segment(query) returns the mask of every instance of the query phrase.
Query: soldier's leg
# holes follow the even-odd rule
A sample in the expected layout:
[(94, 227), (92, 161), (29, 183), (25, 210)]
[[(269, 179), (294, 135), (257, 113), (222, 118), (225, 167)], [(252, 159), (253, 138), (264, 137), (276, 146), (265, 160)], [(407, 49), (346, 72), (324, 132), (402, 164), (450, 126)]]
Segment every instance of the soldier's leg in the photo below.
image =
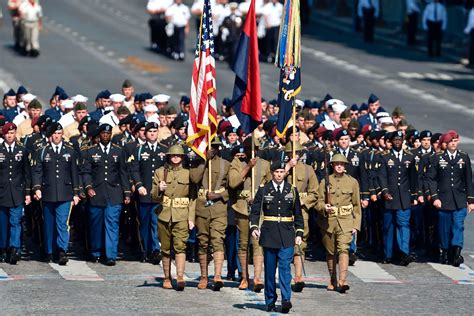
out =
[(467, 214), (467, 207), (461, 209), (453, 211), (453, 217), (452, 234), (451, 245), (453, 248), (453, 265), (457, 267), (465, 261), (461, 255), (461, 251), (463, 247), (464, 239), (463, 233), (464, 231), (464, 221)]
[(224, 260), (224, 245), (225, 233), (227, 225), (227, 217), (219, 217), (211, 219), (210, 228), (211, 245), (213, 250), (214, 266), (215, 269), (214, 274), (214, 283), (213, 290), (218, 292), (223, 285), (224, 285), (221, 277), (223, 264)]
[(337, 243), (337, 250), (338, 256), (339, 272), (338, 291), (343, 293), (349, 289), (346, 279), (347, 279), (347, 275), (349, 263), (349, 249), (352, 238), (352, 231), (345, 232), (339, 229), (336, 233)]
[(450, 233), (451, 235), (452, 219), (452, 211), (438, 210), (438, 233), (439, 247), (441, 250), (440, 259), (440, 263), (444, 264), (448, 264), (448, 250), (450, 246), (451, 238)]
[(90, 244), (90, 251), (93, 259), (99, 258), (101, 255), (102, 246), (103, 242), (104, 230), (104, 215), (105, 209), (101, 207), (89, 206), (89, 222)]
[(43, 202), (43, 210), (44, 232), (44, 237), (45, 253), (47, 256), (51, 256), (53, 252), (53, 239), (55, 227), (55, 212), (56, 203)]
[(384, 249), (384, 253), (387, 263), (389, 263), (392, 258), (393, 252), (393, 248), (394, 226), (394, 211), (392, 210), (386, 209), (384, 210), (383, 211), (383, 235)]
[(157, 227), (158, 223), (158, 217), (154, 209), (156, 206), (156, 204), (151, 204), (150, 207), (150, 225), (149, 242), (151, 249), (152, 253), (152, 257), (151, 259), (153, 264), (157, 265), (159, 264), (161, 260), (160, 249), (160, 245), (158, 237), (158, 231)]
[(25, 52), (28, 53), (30, 52), (32, 48), (31, 41), (31, 31), (32, 31), (31, 27), (29, 23), (22, 23), (22, 32), (24, 44)]
[(160, 240), (161, 244), (162, 262), (164, 277), (163, 288), (168, 289), (172, 289), (171, 276), (171, 223), (166, 222), (159, 220), (158, 223), (158, 233)]
[(328, 291), (334, 291), (337, 286), (337, 278), (335, 262), (335, 247), (334, 249), (335, 241), (335, 235), (327, 232), (321, 232), (322, 236), (322, 243), (326, 250), (326, 258), (328, 270), (330, 278), (330, 282), (327, 288)]
[(21, 224), (23, 205), (21, 205), (14, 208), (10, 208), (9, 212), (10, 216), (9, 220), (10, 232), (10, 240), (9, 245), (11, 249), (10, 252), (10, 263), (15, 264), (20, 259), (21, 253), (20, 246), (21, 248), (21, 231), (22, 229)]
[(286, 248), (280, 248), (278, 251), (278, 263), (279, 279), (279, 283), (282, 299), (282, 306), (286, 302), (290, 302), (291, 298), (291, 263), (293, 259), (294, 253), (294, 247), (288, 247)]
[(180, 221), (172, 224), (173, 247), (175, 255), (176, 266), (177, 272), (177, 290), (182, 291), (185, 286), (184, 276), (186, 256), (186, 242), (189, 236), (188, 223), (187, 221)]
[(400, 251), (407, 255), (409, 254), (410, 230), (410, 222), (411, 210), (409, 209), (404, 210), (400, 209), (396, 211), (396, 223), (397, 229), (396, 227), (397, 243)]
[(8, 247), (8, 242), (9, 220), (9, 212), (10, 212), (9, 208), (4, 207), (0, 207), (0, 252), (1, 259), (0, 257), (0, 262), (4, 262), (5, 261), (6, 253), (4, 253)]
[(104, 215), (105, 223), (105, 247), (106, 259), (109, 261), (115, 261), (117, 257), (118, 248), (119, 230), (119, 222), (122, 204), (117, 205), (108, 205), (105, 209)]
[(198, 289), (206, 289), (208, 282), (208, 253), (210, 234), (209, 236), (210, 217), (204, 218), (205, 217), (196, 216), (196, 226), (198, 231), (197, 236), (199, 244), (199, 251), (198, 251), (201, 274), (200, 281), (198, 285)]
[(265, 302), (268, 308), (270, 305), (275, 303), (277, 299), (276, 288), (276, 282), (275, 278), (277, 265), (278, 261), (278, 253), (279, 249), (263, 248), (264, 258), (264, 267), (265, 273), (264, 277), (265, 281)]
[(60, 265), (64, 265), (68, 262), (67, 253), (69, 241), (69, 219), (72, 207), (72, 202), (64, 202), (66, 203), (61, 203), (57, 205), (56, 212), (56, 223), (55, 223), (57, 234), (57, 238), (56, 238), (58, 249), (59, 254), (59, 258), (58, 262)]
[(139, 228), (140, 237), (142, 246), (143, 256), (148, 255), (151, 251), (151, 242), (149, 234), (151, 233), (150, 227), (151, 215), (151, 210), (148, 203), (140, 203), (138, 208)]
[(39, 25), (37, 21), (36, 23), (32, 24), (31, 31), (31, 38), (32, 52), (34, 57), (38, 56), (39, 54), (40, 45), (39, 42)]
[(179, 56), (180, 60), (184, 60), (185, 56), (185, 28), (183, 27), (178, 29), (178, 48)]
[(293, 288), (294, 292), (301, 292), (305, 286), (304, 282), (302, 281), (303, 271), (303, 264), (305, 256), (305, 252), (307, 245), (307, 241), (309, 234), (309, 215), (307, 210), (302, 209), (304, 224), (304, 232), (302, 240), (302, 244), (299, 247), (297, 246), (294, 247), (294, 257), (293, 261), (295, 269), (295, 284)]
[(227, 279), (235, 281), (235, 271), (238, 269), (237, 264), (238, 259), (237, 256), (237, 249), (238, 245), (237, 234), (237, 227), (234, 225), (228, 225), (226, 229), (225, 240), (224, 239), (225, 245), (225, 253), (227, 260), (227, 271), (228, 269)]
[(264, 288), (264, 285), (261, 279), (261, 275), (263, 267), (263, 250), (261, 246), (259, 244), (258, 240), (253, 239), (252, 242), (253, 255), (254, 273), (254, 291), (258, 293)]
[(242, 274), (242, 279), (238, 289), (243, 290), (248, 289), (248, 252), (249, 230), (249, 223), (248, 216), (235, 212), (235, 217), (236, 225), (239, 231), (239, 236), (238, 257), (240, 262)]

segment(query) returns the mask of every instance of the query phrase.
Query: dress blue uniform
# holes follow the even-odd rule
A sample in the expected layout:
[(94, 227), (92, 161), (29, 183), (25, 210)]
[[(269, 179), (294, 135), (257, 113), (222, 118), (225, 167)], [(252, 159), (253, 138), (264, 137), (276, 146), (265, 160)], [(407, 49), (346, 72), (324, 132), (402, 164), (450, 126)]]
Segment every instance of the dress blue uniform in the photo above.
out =
[[(418, 192), (416, 169), (414, 155), (407, 151), (399, 150), (401, 151), (392, 150), (381, 155), (381, 164), (378, 176), (382, 194), (385, 198), (385, 208), (383, 212), (383, 220), (384, 250), (386, 259), (390, 261), (393, 254), (393, 246), (394, 228), (395, 228), (398, 247), (402, 254), (402, 264), (408, 265), (414, 259), (409, 256), (410, 228), (410, 218), (412, 201), (416, 200)], [(398, 137), (402, 137), (401, 132), (397, 132), (390, 138)], [(386, 197), (391, 194), (392, 200)]]
[[(64, 141), (60, 144), (48, 143), (44, 146), (40, 147), (35, 151), (32, 172), (32, 180), (33, 192), (40, 190), (42, 194), (43, 208), (45, 249), (46, 255), (51, 256), (53, 252), (54, 248), (58, 247), (59, 252), (67, 252), (69, 240), (69, 219), (73, 197), (79, 195), (79, 180), (77, 164), (77, 154), (72, 145)], [(50, 130), (62, 129), (58, 122)]]
[(144, 196), (139, 195), (138, 198), (139, 205), (138, 214), (140, 226), (140, 232), (142, 251), (144, 255), (152, 253), (159, 253), (160, 249), (157, 230), (158, 219), (154, 209), (159, 205), (153, 202), (151, 196), (151, 192), (154, 174), (156, 170), (164, 165), (166, 161), (166, 154), (167, 148), (158, 143), (153, 144), (147, 143), (138, 146), (134, 151), (133, 155), (127, 160), (131, 160), (131, 176), (137, 190), (144, 186), (148, 193)]
[[(83, 181), (86, 191), (91, 189), (95, 191), (96, 195), (90, 199), (90, 247), (91, 253), (94, 258), (100, 257), (103, 244), (105, 244), (105, 255), (108, 262), (111, 261), (115, 263), (117, 252), (119, 236), (119, 222), (122, 205), (124, 197), (130, 197), (131, 193), (125, 161), (125, 156), (123, 150), (118, 146), (110, 142), (106, 145), (101, 144), (96, 144), (83, 150), (81, 154), (83, 164), (82, 169)], [(106, 131), (111, 131), (111, 126), (106, 124), (100, 127), (100, 129), (109, 129)]]
[[(298, 236), (302, 237), (304, 232), (304, 223), (301, 208), (299, 194), (295, 187), (286, 182), (277, 185), (273, 180), (258, 190), (251, 208), (251, 212), (249, 217), (251, 228), (251, 232), (259, 228), (259, 222), (263, 219), (259, 243), (263, 247), (264, 257), (265, 281), (265, 300), (268, 307), (274, 305), (277, 299), (275, 279), (277, 265), (279, 270), (279, 282), (282, 298), (282, 305), (286, 302), (290, 302), (291, 296), (291, 264), (294, 254), (295, 237)], [(273, 166), (271, 170), (275, 170)]]
[(443, 261), (446, 261), (447, 253), (448, 249), (452, 248), (454, 259), (458, 259), (457, 266), (462, 262), (460, 252), (463, 246), (464, 238), (463, 234), (464, 228), (464, 220), (467, 214), (466, 204), (474, 204), (474, 191), (472, 181), (471, 161), (467, 153), (459, 151), (452, 153), (448, 151), (437, 153), (431, 157), (430, 163), (426, 174), (430, 193), (433, 201), (440, 200), (442, 204), (439, 213), (439, 246), (442, 251)]
[[(11, 263), (16, 263), (18, 250), (21, 246), (21, 221), (25, 195), (30, 195), (30, 170), (28, 158), (25, 147), (18, 143), (7, 144), (5, 141), (0, 147), (0, 189), (2, 193), (0, 196), (0, 250), (5, 251), (10, 246), (12, 254)], [(17, 129), (13, 125), (12, 129)]]

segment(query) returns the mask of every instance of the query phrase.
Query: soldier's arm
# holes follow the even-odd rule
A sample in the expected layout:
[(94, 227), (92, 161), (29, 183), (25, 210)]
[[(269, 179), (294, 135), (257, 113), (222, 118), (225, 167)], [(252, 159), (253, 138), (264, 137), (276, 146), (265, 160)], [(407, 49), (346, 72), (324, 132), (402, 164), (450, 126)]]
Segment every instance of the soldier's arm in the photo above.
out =
[(324, 178), (319, 185), (318, 192), (318, 198), (316, 206), (316, 210), (321, 216), (326, 217), (326, 211), (325, 194), (326, 194), (325, 190), (326, 182)]
[(93, 189), (93, 184), (91, 172), (92, 172), (91, 152), (88, 148), (83, 150), (81, 155), (82, 159), (82, 175), (84, 187), (85, 190), (92, 189)]
[(382, 157), (380, 160), (380, 166), (376, 172), (377, 174), (377, 179), (380, 185), (382, 195), (387, 194), (385, 193), (390, 193), (388, 189), (388, 181), (387, 166), (384, 158)]
[(228, 176), (229, 180), (228, 182), (231, 189), (235, 189), (245, 182), (245, 178), (241, 175), (243, 167), (242, 166), (241, 162), (237, 159), (233, 159), (233, 160), (230, 167)]
[(80, 187), (79, 175), (78, 166), (78, 156), (76, 151), (71, 147), (72, 156), (71, 159), (71, 177), (73, 188), (74, 193), (73, 193), (75, 196), (79, 196), (80, 191), (79, 187)]
[(414, 159), (412, 159), (412, 162), (409, 169), (410, 185), (411, 199), (412, 201), (417, 199), (419, 195), (419, 183), (418, 185), (419, 177), (416, 167), (416, 163)]
[(205, 169), (205, 163), (206, 162), (202, 163), (196, 167), (190, 169), (190, 178), (192, 183), (194, 183), (199, 184), (201, 181), (204, 175)]
[(130, 177), (132, 181), (132, 182), (135, 186), (136, 190), (140, 189), (143, 185), (142, 181), (141, 180), (140, 167), (140, 163), (138, 157), (139, 156), (135, 153), (139, 150), (135, 150), (135, 152), (133, 153), (128, 154), (127, 162), (126, 163), (128, 167)]
[(317, 205), (319, 196), (319, 186), (317, 177), (313, 169), (309, 166), (307, 166), (306, 171), (308, 174), (308, 179), (307, 196), (304, 200), (302, 206), (309, 210)]
[(439, 199), (437, 192), (438, 192), (437, 188), (438, 184), (437, 181), (438, 161), (436, 153), (435, 155), (430, 158), (429, 164), (427, 168), (426, 177), (426, 182), (427, 184), (433, 201)]
[(353, 229), (354, 228), (359, 231), (360, 231), (361, 225), (361, 217), (362, 211), (361, 213), (360, 194), (359, 185), (357, 181), (358, 180), (353, 179), (353, 186), (352, 201), (353, 207), (354, 225)]
[(31, 162), (31, 155), (27, 155), (26, 151), (25, 154), (23, 158), (23, 173), (25, 181), (25, 195), (30, 197), (31, 193), (32, 178), (31, 167), (32, 169)]
[(42, 166), (41, 155), (42, 147), (41, 147), (37, 149), (33, 155), (31, 162), (32, 182), (32, 188), (33, 192), (37, 190), (41, 190), (43, 173)]
[(298, 191), (295, 186), (294, 189), (294, 199), (295, 199), (293, 208), (294, 224), (296, 236), (303, 237), (304, 231), (304, 221), (302, 213), (300, 199)]
[(260, 187), (258, 190), (250, 209), (249, 219), (251, 234), (255, 229), (259, 229), (260, 218), (262, 205), (263, 193), (264, 188)]
[(125, 162), (125, 152), (122, 150), (120, 150), (119, 161), (119, 172), (122, 189), (125, 197), (130, 197), (131, 195), (130, 181), (129, 180), (127, 169)]
[(230, 163), (226, 162), (225, 173), (225, 175), (221, 185), (223, 187), (219, 188), (219, 192), (215, 192), (221, 195), (223, 201), (226, 202), (229, 200), (228, 182), (229, 176), (229, 164)]
[(195, 213), (196, 201), (195, 199), (191, 199), (189, 200), (188, 217), (188, 221), (192, 221), (190, 222), (195, 223)]
[(151, 196), (152, 200), (155, 201), (159, 201), (160, 195), (159, 185), (161, 177), (160, 174), (162, 174), (164, 169), (164, 167), (160, 167), (162, 168), (157, 169), (154, 174), (152, 183)]
[(465, 174), (465, 178), (467, 197), (467, 203), (469, 204), (473, 204), (474, 202), (474, 190), (472, 180), (472, 171), (471, 162), (469, 157), (466, 153), (466, 160), (465, 158), (466, 163)]
[(360, 156), (359, 168), (360, 174), (360, 187), (361, 199), (368, 199), (370, 198), (369, 185), (369, 178), (368, 169), (366, 163), (366, 154), (362, 153)]

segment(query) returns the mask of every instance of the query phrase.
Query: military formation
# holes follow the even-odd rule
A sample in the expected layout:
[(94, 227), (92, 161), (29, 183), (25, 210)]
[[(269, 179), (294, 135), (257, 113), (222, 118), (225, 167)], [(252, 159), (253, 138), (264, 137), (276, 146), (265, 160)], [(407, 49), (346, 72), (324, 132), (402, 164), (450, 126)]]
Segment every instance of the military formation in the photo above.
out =
[[(415, 130), (398, 106), (389, 114), (382, 106), (381, 101), (374, 93), (361, 105), (346, 106), (344, 102), (329, 95), (320, 101), (296, 100), (296, 122), (279, 139), (276, 129), (279, 106), (275, 100), (262, 100), (263, 122), (251, 135), (244, 135), (227, 97), (220, 103), (217, 132), (205, 157), (200, 156), (186, 143), (189, 106), (189, 97), (183, 96), (176, 105), (166, 94), (136, 93), (131, 81), (125, 80), (119, 93), (101, 91), (96, 95), (94, 112), (87, 97), (80, 95), (69, 96), (62, 87), (56, 87), (47, 108), (23, 87), (5, 92), (0, 120), (2, 135), (0, 149), (0, 261), (15, 264), (30, 251), (25, 248), (27, 238), (40, 246), (44, 261), (67, 265), (71, 247), (83, 250), (87, 260), (113, 267), (120, 258), (126, 257), (163, 266), (164, 288), (181, 290), (185, 288), (184, 274), (186, 261), (199, 263), (201, 275), (197, 288), (218, 290), (224, 286), (222, 271), (226, 261), (228, 266), (226, 280), (239, 281), (239, 289), (264, 290), (269, 311), (276, 309), (275, 270), (278, 264), (284, 311), (291, 308), (291, 293), (304, 290), (304, 264), (306, 260), (326, 259), (330, 281), (327, 290), (343, 293), (349, 290), (347, 271), (359, 258), (406, 266), (421, 257), (458, 267), (462, 262), (464, 219), (474, 208), (471, 162), (469, 155), (459, 149), (460, 137), (454, 129), (444, 133)], [(177, 268), (175, 286), (170, 272), (173, 259)], [(254, 275), (251, 281), (249, 267), (253, 264)], [(207, 269), (212, 260), (214, 269), (211, 274)], [(296, 274), (291, 279), (291, 264)]]

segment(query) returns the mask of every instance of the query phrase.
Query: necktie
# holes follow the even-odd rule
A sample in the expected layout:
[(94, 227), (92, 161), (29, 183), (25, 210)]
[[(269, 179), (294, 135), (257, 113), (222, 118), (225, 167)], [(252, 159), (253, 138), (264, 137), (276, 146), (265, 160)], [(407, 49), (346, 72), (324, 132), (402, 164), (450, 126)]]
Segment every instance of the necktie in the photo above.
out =
[(59, 146), (55, 146), (55, 150), (56, 154), (59, 154)]
[(434, 3), (434, 21), (436, 22), (438, 21), (437, 8), (437, 3)]
[(345, 149), (343, 152), (343, 154), (346, 158), (347, 157), (347, 153)]
[(12, 153), (13, 149), (12, 150), (12, 146), (7, 146), (8, 148), (8, 152), (11, 153)]
[(108, 154), (108, 147), (104, 146), (104, 150), (105, 154)]
[(157, 145), (152, 145), (152, 152), (155, 152), (156, 146)]

